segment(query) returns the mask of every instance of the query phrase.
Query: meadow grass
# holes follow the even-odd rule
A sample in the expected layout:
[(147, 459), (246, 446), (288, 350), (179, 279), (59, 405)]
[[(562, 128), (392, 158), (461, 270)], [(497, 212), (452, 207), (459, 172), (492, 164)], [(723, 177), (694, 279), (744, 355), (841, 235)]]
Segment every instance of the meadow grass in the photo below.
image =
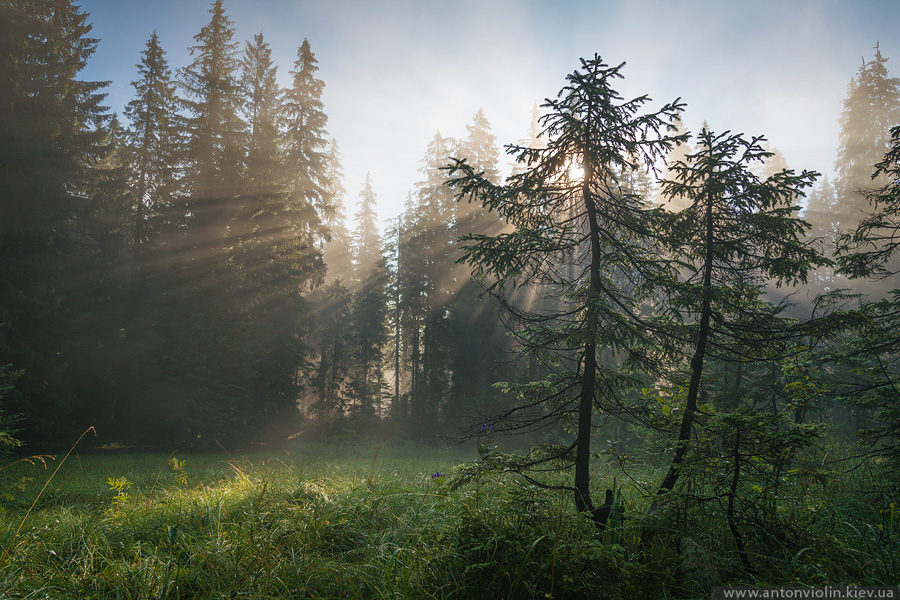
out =
[[(709, 586), (728, 582), (821, 583), (844, 581), (891, 584), (897, 563), (893, 515), (856, 492), (861, 481), (843, 480), (830, 491), (831, 503), (784, 520), (792, 535), (763, 536), (750, 542), (773, 556), (762, 573), (743, 573), (722, 518), (684, 518), (677, 529), (666, 530), (648, 546), (639, 537), (647, 528), (650, 498), (638, 484), (659, 478), (651, 468), (632, 470), (632, 482), (598, 465), (597, 489), (614, 486), (626, 514), (598, 533), (587, 517), (574, 512), (569, 494), (536, 490), (513, 475), (493, 474), (458, 488), (450, 483), (454, 465), (476, 458), (475, 451), (406, 446), (295, 446), (286, 450), (240, 454), (179, 455), (131, 454), (70, 456), (27, 515), (55, 465), (19, 463), (0, 472), (0, 547), (10, 550), (0, 566), (0, 598), (115, 598), (156, 599), (244, 597), (255, 598), (692, 598), (708, 594)], [(822, 541), (819, 531), (838, 527), (845, 533)]]

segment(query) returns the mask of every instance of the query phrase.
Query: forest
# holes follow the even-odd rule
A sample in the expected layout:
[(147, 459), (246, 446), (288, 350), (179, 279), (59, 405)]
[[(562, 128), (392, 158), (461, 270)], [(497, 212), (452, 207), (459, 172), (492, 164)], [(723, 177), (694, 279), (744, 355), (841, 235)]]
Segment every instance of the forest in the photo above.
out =
[[(472, 449), (473, 458), (430, 477), (447, 494), (503, 479), (518, 511), (570, 511), (602, 542), (603, 577), (626, 578), (626, 565), (608, 554), (614, 546), (645, 565), (664, 560), (672, 533), (715, 522), (729, 567), (702, 581), (785, 582), (896, 585), (900, 579), (900, 470), (900, 297), (896, 288), (900, 226), (900, 79), (891, 76), (879, 46), (848, 79), (833, 181), (812, 170), (795, 170), (765, 136), (732, 132), (724, 122), (686, 132), (681, 99), (624, 98), (616, 89), (628, 66), (586, 56), (535, 111), (520, 140), (498, 142), (483, 111), (476, 112), (460, 140), (436, 134), (426, 148), (403, 212), (381, 228), (372, 177), (356, 196), (347, 192), (338, 141), (330, 137), (316, 55), (306, 39), (298, 46), (287, 88), (279, 84), (270, 46), (262, 34), (240, 43), (222, 0), (212, 1), (209, 21), (193, 38), (190, 64), (171, 65), (156, 33), (148, 36), (122, 116), (105, 107), (107, 82), (80, 79), (97, 46), (88, 16), (72, 0), (0, 1), (0, 445), (10, 459), (67, 451), (79, 438), (81, 452), (243, 452), (295, 444)], [(677, 583), (648, 583), (657, 597), (688, 597), (690, 572)], [(529, 597), (520, 574), (483, 597)], [(577, 589), (572, 578), (569, 592), (545, 597), (597, 597), (597, 582)], [(832, 493), (851, 499), (826, 515), (822, 498)], [(853, 539), (856, 550), (838, 550), (836, 523)], [(708, 552), (681, 540), (677, 555)], [(109, 480), (117, 498), (126, 497), (125, 480)], [(623, 584), (607, 597), (629, 597), (637, 589)], [(529, 539), (523, 566), (546, 534)], [(821, 557), (855, 555), (853, 566)], [(545, 508), (538, 497), (565, 499)]]

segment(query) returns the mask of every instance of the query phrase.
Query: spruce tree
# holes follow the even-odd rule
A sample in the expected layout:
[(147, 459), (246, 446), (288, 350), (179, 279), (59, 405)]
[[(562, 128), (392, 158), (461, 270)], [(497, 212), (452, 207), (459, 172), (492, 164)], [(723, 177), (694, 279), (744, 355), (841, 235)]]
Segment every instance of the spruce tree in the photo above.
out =
[(496, 136), (492, 133), (490, 123), (484, 114), (483, 109), (479, 108), (474, 117), (471, 124), (466, 125), (467, 137), (461, 141), (457, 154), (462, 158), (466, 158), (473, 167), (484, 172), (486, 178), (495, 183), (500, 183), (500, 174), (498, 166), (499, 156), (499, 150), (496, 140)]
[(443, 184), (446, 178), (442, 169), (456, 145), (455, 141), (436, 132), (428, 146), (419, 171), (424, 175), (416, 190), (415, 222), (407, 231), (411, 232), (409, 251), (420, 255), (413, 261), (418, 263), (418, 271), (412, 271), (419, 278), (415, 285), (421, 286), (417, 307), (421, 312), (415, 317), (419, 326), (416, 332), (418, 355), (413, 361), (421, 365), (421, 376), (414, 379), (416, 385), (411, 390), (411, 412), (423, 424), (434, 425), (439, 420), (449, 386), (450, 377), (448, 360), (449, 338), (447, 311), (454, 294), (458, 289), (458, 277), (462, 272), (455, 268), (454, 210), (453, 191)]
[(281, 220), (286, 197), (285, 172), (282, 164), (280, 148), (279, 112), (281, 108), (281, 90), (277, 83), (277, 69), (271, 58), (271, 48), (261, 34), (256, 34), (251, 42), (246, 43), (241, 62), (241, 86), (244, 96), (243, 114), (247, 124), (246, 149), (246, 169), (240, 197), (240, 212), (236, 214), (232, 229), (240, 251), (238, 259), (252, 285), (262, 289), (266, 284), (265, 279), (266, 265), (271, 263), (273, 250), (277, 248), (283, 237)]
[(384, 245), (388, 278), (388, 324), (390, 331), (389, 369), (391, 373), (391, 404), (390, 417), (396, 425), (406, 420), (409, 416), (407, 402), (409, 396), (402, 393), (405, 361), (403, 318), (404, 313), (403, 290), (400, 277), (403, 258), (401, 254), (404, 234), (402, 228), (402, 214), (390, 221), (385, 233), (386, 240)]
[(7, 1), (2, 3), (2, 48), (0, 97), (3, 101), (2, 156), (0, 178), (3, 194), (0, 206), (0, 229), (10, 244), (16, 236), (57, 236), (61, 225), (79, 205), (79, 199), (68, 192), (72, 180), (79, 175), (83, 161), (97, 154), (102, 132), (93, 126), (105, 114), (102, 89), (107, 82), (83, 82), (77, 77), (97, 48), (98, 39), (87, 37), (92, 28), (78, 6), (66, 0), (44, 0), (26, 4)]
[[(749, 346), (764, 347), (766, 352), (776, 353), (778, 345), (786, 345), (787, 336), (774, 321), (783, 308), (759, 303), (765, 283), (786, 284), (805, 283), (808, 272), (825, 261), (804, 237), (810, 225), (797, 216), (797, 203), (805, 188), (812, 185), (818, 173), (805, 171), (798, 174), (784, 168), (764, 178), (751, 170), (775, 156), (762, 147), (762, 138), (747, 139), (727, 132), (718, 135), (704, 127), (697, 140), (695, 151), (669, 167), (675, 179), (663, 181), (663, 197), (688, 199), (691, 204), (675, 215), (669, 237), (681, 268), (680, 282), (668, 289), (669, 305), (676, 323), (694, 323), (697, 329), (688, 334), (691, 355), (679, 431), (671, 466), (660, 487), (660, 494), (672, 490), (678, 480), (692, 438), (707, 354), (729, 357), (729, 347), (745, 360), (754, 353)], [(772, 169), (756, 169), (763, 173)]]
[(304, 40), (297, 53), (297, 58), (291, 71), (292, 83), (286, 90), (282, 111), (283, 145), (285, 169), (290, 175), (287, 183), (289, 194), (284, 216), (303, 239), (303, 243), (310, 249), (318, 249), (326, 238), (327, 232), (321, 217), (331, 206), (326, 190), (328, 183), (326, 179), (327, 156), (325, 152), (327, 145), (326, 129), (327, 119), (321, 98), (325, 84), (315, 76), (318, 70), (317, 61), (308, 41)]
[(141, 62), (137, 65), (139, 78), (131, 83), (135, 91), (135, 97), (126, 105), (124, 113), (129, 120), (127, 158), (133, 179), (132, 183), (134, 208), (133, 242), (137, 248), (142, 249), (156, 237), (172, 208), (172, 201), (178, 189), (179, 145), (179, 134), (177, 130), (178, 100), (175, 94), (175, 85), (169, 65), (157, 35), (154, 30), (141, 54)]
[(327, 194), (331, 201), (332, 210), (323, 213), (323, 222), (329, 233), (329, 240), (324, 243), (324, 259), (327, 277), (323, 286), (311, 300), (313, 314), (310, 320), (310, 344), (318, 362), (312, 377), (312, 388), (315, 398), (308, 408), (326, 423), (345, 415), (347, 404), (346, 379), (350, 370), (351, 351), (350, 310), (352, 296), (348, 285), (352, 277), (352, 263), (351, 240), (345, 223), (344, 204), (345, 192), (338, 148), (336, 141), (331, 140), (326, 165)]
[(359, 196), (358, 209), (356, 216), (357, 225), (353, 237), (354, 269), (354, 281), (361, 284), (367, 280), (381, 258), (381, 240), (377, 220), (376, 196), (372, 186), (371, 174), (367, 173)]
[(328, 422), (344, 416), (348, 407), (345, 383), (350, 370), (352, 356), (350, 323), (351, 295), (342, 277), (337, 277), (325, 284), (315, 301), (315, 317), (311, 322), (311, 331), (310, 336), (318, 354), (317, 363), (311, 376), (312, 399), (306, 407), (308, 411), (324, 421)]
[(836, 210), (837, 202), (835, 187), (827, 176), (823, 177), (808, 195), (806, 209), (804, 214), (805, 218), (811, 225), (810, 235), (814, 238), (822, 239), (823, 249), (828, 256), (834, 253), (836, 239), (835, 234), (834, 223), (831, 217)]
[(353, 401), (353, 412), (362, 425), (383, 417), (382, 399), (386, 390), (383, 365), (384, 349), (387, 342), (388, 331), (387, 326), (388, 299), (387, 295), (388, 273), (385, 259), (379, 259), (371, 268), (366, 278), (353, 295), (353, 301), (350, 314), (350, 327), (353, 360), (348, 384), (349, 394)]
[(329, 278), (342, 277), (346, 280), (351, 277), (351, 262), (350, 235), (347, 228), (345, 207), (346, 191), (343, 185), (343, 172), (340, 157), (340, 152), (336, 140), (332, 139), (328, 148), (325, 175), (327, 184), (325, 189), (327, 196), (330, 200), (330, 210), (326, 210), (322, 216), (323, 223), (328, 232), (329, 239), (324, 248), (324, 258), (327, 268)]
[(900, 123), (900, 79), (890, 76), (887, 67), (888, 58), (883, 55), (876, 43), (874, 59), (863, 63), (855, 77), (850, 82), (840, 118), (840, 131), (838, 154), (835, 166), (837, 177), (835, 184), (837, 199), (837, 209), (833, 217), (833, 225), (836, 231), (845, 232), (854, 230), (867, 206), (864, 190), (883, 186), (886, 182), (882, 177), (872, 181), (873, 171), (890, 147), (890, 129)]
[[(456, 155), (464, 159), (477, 170), (483, 171), (485, 178), (496, 184), (500, 183), (499, 158), (499, 150), (489, 122), (480, 108), (470, 125), (466, 125), (467, 137), (460, 142)], [(461, 235), (498, 229), (500, 224), (496, 214), (489, 213), (477, 204), (469, 204), (457, 203), (455, 211), (452, 235), (455, 239)]]
[[(822, 255), (831, 258), (835, 256), (837, 245), (836, 223), (833, 217), (837, 210), (837, 199), (835, 187), (827, 176), (823, 176), (807, 197), (807, 204), (804, 214), (804, 219), (810, 223), (808, 237), (811, 242), (817, 245)], [(834, 270), (834, 265), (824, 265), (816, 268), (810, 277), (809, 288), (813, 295), (819, 295), (839, 289), (850, 287), (848, 281)]]
[[(512, 375), (504, 367), (512, 362), (507, 354), (509, 344), (503, 324), (490, 303), (479, 298), (478, 285), (469, 276), (465, 265), (459, 264), (452, 268), (453, 293), (450, 299), (446, 346), (450, 378), (444, 416), (458, 426), (466, 426), (473, 415), (484, 413), (486, 407), (494, 403), (498, 394), (492, 383)], [(496, 140), (483, 110), (479, 109), (470, 124), (466, 125), (467, 135), (459, 144), (458, 154), (477, 170), (483, 172), (486, 179), (496, 184), (500, 183), (499, 152)], [(498, 233), (504, 224), (496, 213), (487, 211), (481, 204), (458, 202), (450, 235), (454, 241), (465, 235)], [(462, 255), (456, 240), (451, 255), (455, 259)]]
[[(665, 160), (665, 166), (662, 172), (662, 179), (664, 180), (672, 178), (674, 174), (672, 170), (673, 166), (684, 161), (687, 155), (691, 153), (692, 149), (688, 142), (674, 146), (667, 154)], [(661, 196), (656, 199), (660, 205), (667, 210), (674, 213), (681, 211), (690, 204), (690, 200), (686, 198), (674, 197), (663, 197)], [(680, 119), (676, 121), (676, 133), (679, 135), (686, 135), (687, 131), (682, 120)]]
[(233, 24), (225, 12), (222, 0), (214, 0), (210, 20), (194, 38), (197, 44), (189, 49), (193, 59), (191, 64), (180, 71), (180, 83), (185, 97), (181, 100), (188, 113), (186, 120), (186, 150), (185, 181), (190, 199), (188, 205), (191, 223), (191, 244), (195, 252), (194, 260), (203, 263), (204, 272), (215, 262), (215, 255), (232, 244), (227, 238), (231, 221), (236, 215), (236, 197), (240, 194), (242, 170), (245, 126), (241, 119), (243, 94), (238, 77), (239, 59)]
[(134, 361), (136, 351), (142, 339), (145, 323), (135, 305), (135, 295), (143, 291), (134, 271), (134, 200), (125, 134), (114, 114), (107, 124), (97, 123), (97, 131), (101, 133), (102, 154), (92, 157), (83, 164), (76, 189), (85, 202), (72, 222), (85, 253), (79, 259), (91, 266), (91, 271), (77, 273), (70, 308), (83, 324), (83, 330), (76, 340), (77, 351), (67, 359), (73, 372), (72, 386), (79, 399), (79, 415), (106, 433), (120, 427), (130, 433), (140, 394), (132, 385), (141, 378), (141, 369)]
[(888, 279), (900, 271), (896, 258), (900, 245), (897, 240), (897, 234), (900, 229), (900, 124), (891, 129), (891, 146), (884, 156), (875, 166), (872, 179), (883, 182), (883, 185), (866, 191), (869, 208), (863, 213), (864, 217), (855, 231), (842, 236), (838, 244), (838, 253), (839, 272), (855, 279), (868, 277), (876, 279)]
[(900, 125), (891, 128), (891, 147), (875, 166), (874, 179), (885, 182), (882, 186), (868, 191), (869, 208), (856, 231), (841, 238), (838, 250), (839, 272), (853, 279), (856, 285), (864, 277), (886, 283), (893, 291), (889, 297), (863, 303), (859, 310), (866, 318), (849, 331), (842, 344), (836, 344), (832, 355), (844, 369), (844, 384), (849, 403), (858, 413), (872, 417), (870, 424), (862, 430), (863, 438), (869, 442), (872, 455), (887, 454), (895, 467), (900, 464), (900, 408), (897, 401), (898, 378), (896, 365), (900, 327), (900, 294), (896, 289), (896, 276), (900, 269), (897, 259), (900, 246), (900, 143)]
[(354, 235), (354, 278), (356, 289), (353, 295), (353, 304), (350, 316), (352, 335), (354, 365), (349, 384), (358, 418), (365, 422), (381, 416), (381, 400), (384, 386), (383, 365), (383, 353), (387, 338), (387, 320), (388, 300), (387, 295), (388, 275), (386, 262), (382, 256), (380, 235), (377, 224), (376, 197), (372, 187), (371, 177), (368, 172), (360, 193), (359, 210), (356, 215), (357, 226)]
[[(542, 146), (543, 142), (541, 138), (542, 132), (540, 124), (540, 116), (539, 107), (535, 101), (532, 108), (528, 134), (524, 137), (518, 140), (517, 145), (521, 147), (538, 148)], [(526, 166), (514, 160), (511, 166), (511, 176), (520, 175), (524, 171)]]
[(82, 422), (80, 400), (71, 382), (75, 374), (69, 360), (79, 354), (78, 341), (85, 333), (82, 320), (73, 313), (73, 299), (85, 290), (77, 288), (94, 281), (95, 265), (92, 250), (85, 248), (79, 226), (71, 227), (90, 208), (90, 200), (85, 196), (88, 165), (102, 159), (106, 109), (102, 105), (104, 83), (80, 80), (79, 75), (96, 49), (98, 41), (90, 36), (88, 17), (74, 2), (63, 0), (24, 2), (5, 0), (0, 3), (0, 321), (3, 333), (0, 339), (0, 364), (22, 373), (4, 400), (10, 413), (22, 413), (25, 441), (40, 442), (47, 449), (69, 439)]
[[(491, 456), (488, 464), (515, 470), (541, 485), (529, 472), (560, 461), (574, 466), (574, 482), (564, 488), (571, 491), (578, 511), (594, 511), (590, 490), (591, 435), (596, 407), (613, 404), (620, 377), (599, 358), (605, 349), (622, 352), (635, 369), (654, 369), (660, 342), (641, 320), (641, 308), (669, 269), (654, 238), (648, 214), (641, 200), (622, 191), (618, 177), (627, 170), (656, 164), (678, 139), (667, 133), (682, 107), (678, 100), (650, 113), (642, 113), (647, 96), (625, 101), (612, 86), (624, 66), (611, 67), (596, 56), (567, 77), (567, 83), (554, 100), (545, 102), (544, 148), (508, 147), (526, 170), (497, 187), (464, 161), (453, 161), (450, 182), (461, 201), (475, 200), (496, 211), (514, 228), (510, 233), (470, 236), (464, 252), (475, 276), (484, 281), (487, 289), (523, 326), (515, 331), (522, 349), (553, 367), (555, 373), (542, 382), (504, 384), (519, 402), (492, 425), (498, 430), (517, 431), (538, 430), (553, 424), (566, 423), (576, 435), (572, 443), (545, 447), (527, 457)], [(561, 308), (552, 314), (535, 313), (538, 303), (510, 304), (508, 290), (523, 287), (555, 296)]]
[(408, 366), (408, 389), (405, 415), (415, 422), (424, 422), (429, 414), (433, 414), (428, 405), (428, 399), (424, 389), (422, 373), (422, 337), (427, 311), (429, 293), (428, 274), (428, 260), (420, 223), (420, 215), (414, 198), (411, 192), (407, 196), (404, 210), (398, 222), (397, 241), (398, 246), (396, 267), (398, 308), (400, 312), (398, 323), (402, 330), (402, 344), (405, 348), (406, 362)]
[[(278, 119), (281, 106), (281, 90), (277, 82), (277, 68), (272, 61), (270, 46), (261, 33), (254, 35), (252, 42), (246, 42), (241, 62), (241, 72), (240, 85), (244, 95), (244, 112), (247, 125), (246, 152), (246, 168), (244, 194), (250, 198), (281, 193), (285, 174), (281, 166)], [(251, 214), (255, 211), (250, 202)]]

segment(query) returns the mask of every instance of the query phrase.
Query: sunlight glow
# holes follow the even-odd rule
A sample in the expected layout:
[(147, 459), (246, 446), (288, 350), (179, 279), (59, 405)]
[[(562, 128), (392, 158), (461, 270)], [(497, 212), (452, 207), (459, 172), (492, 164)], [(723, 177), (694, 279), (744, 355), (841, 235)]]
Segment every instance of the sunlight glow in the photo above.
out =
[(579, 182), (583, 180), (584, 176), (584, 169), (582, 165), (575, 162), (571, 162), (567, 169), (567, 177), (570, 181), (575, 182)]

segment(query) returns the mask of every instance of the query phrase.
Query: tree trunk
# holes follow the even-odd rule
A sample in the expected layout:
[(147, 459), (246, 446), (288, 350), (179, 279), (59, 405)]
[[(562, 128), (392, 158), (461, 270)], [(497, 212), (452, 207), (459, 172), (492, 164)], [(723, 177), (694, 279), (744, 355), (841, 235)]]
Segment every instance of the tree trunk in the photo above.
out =
[[(592, 417), (596, 383), (597, 362), (595, 341), (592, 336), (583, 348), (583, 368), (579, 400), (574, 482), (576, 507), (579, 512), (594, 510), (590, 494), (590, 439), (592, 427)], [(593, 165), (585, 152), (583, 159), (584, 177), (582, 188), (583, 198), (588, 218), (590, 245), (590, 286), (585, 317), (589, 328), (595, 327), (595, 297), (601, 293), (599, 269), (601, 253), (596, 211), (590, 184), (593, 174)]]
[(423, 418), (424, 411), (421, 405), (421, 381), (419, 364), (420, 354), (420, 333), (418, 320), (414, 318), (412, 322), (411, 363), (410, 413), (414, 421)]
[(708, 190), (705, 214), (706, 222), (706, 243), (703, 279), (703, 298), (701, 307), (699, 329), (696, 348), (690, 364), (691, 368), (691, 377), (684, 411), (680, 427), (676, 450), (669, 470), (657, 494), (664, 494), (673, 489), (680, 475), (680, 467), (686, 454), (696, 412), (704, 359), (710, 328), (712, 292), (713, 246), (714, 241), (713, 200), (712, 190)]
[(728, 494), (728, 499), (726, 515), (729, 528), (735, 542), (737, 548), (743, 565), (746, 571), (753, 572), (753, 567), (746, 552), (743, 537), (737, 525), (735, 517), (735, 500), (740, 479), (741, 464), (740, 445), (740, 429), (736, 430), (733, 448), (733, 472), (731, 485)]
[(596, 348), (594, 343), (587, 343), (584, 348), (582, 382), (579, 401), (575, 465), (575, 477), (574, 481), (576, 509), (580, 512), (594, 510), (590, 495), (590, 437), (591, 433), (594, 392), (596, 381)]

